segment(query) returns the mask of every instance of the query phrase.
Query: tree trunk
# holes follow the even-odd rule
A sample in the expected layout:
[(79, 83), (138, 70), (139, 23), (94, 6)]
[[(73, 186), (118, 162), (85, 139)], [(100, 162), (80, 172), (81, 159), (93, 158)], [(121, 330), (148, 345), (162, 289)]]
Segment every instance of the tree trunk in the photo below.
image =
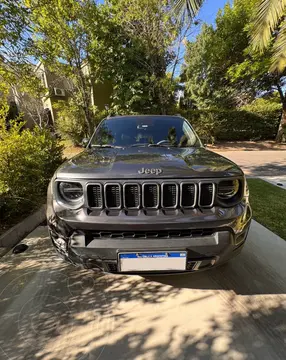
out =
[(81, 88), (83, 107), (85, 121), (87, 128), (88, 136), (91, 136), (93, 133), (93, 129), (92, 122), (93, 124), (92, 117), (92, 113), (90, 108), (91, 102), (91, 97), (89, 92), (87, 88), (83, 88), (82, 90)]
[(77, 67), (77, 71), (76, 73), (78, 89), (80, 93), (82, 103), (82, 107), (84, 112), (84, 119), (86, 124), (88, 135), (89, 136), (93, 135), (92, 117), (93, 113), (92, 115), (90, 108), (91, 102), (91, 87), (89, 81), (83, 72), (81, 63), (79, 63)]
[(286, 99), (284, 99), (282, 106), (282, 113), (280, 122), (278, 130), (276, 137), (276, 142), (279, 143), (283, 142), (285, 140), (286, 124)]
[(278, 143), (281, 143), (284, 139), (285, 141), (285, 134), (284, 130), (286, 126), (286, 93), (284, 93), (282, 87), (280, 83), (280, 81), (278, 81), (276, 85), (277, 85), (277, 89), (280, 96), (281, 101), (282, 105), (282, 112), (279, 126), (275, 141)]
[(93, 130), (91, 124), (92, 120), (91, 122), (91, 116), (90, 111), (88, 107), (89, 106), (84, 106), (84, 111), (85, 121), (87, 126), (88, 136), (91, 136), (93, 132)]

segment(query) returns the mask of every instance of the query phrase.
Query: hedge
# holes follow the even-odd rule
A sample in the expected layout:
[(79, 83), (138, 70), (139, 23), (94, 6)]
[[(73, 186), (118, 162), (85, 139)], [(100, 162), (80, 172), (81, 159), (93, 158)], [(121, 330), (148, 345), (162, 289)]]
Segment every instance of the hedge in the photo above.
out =
[(235, 141), (258, 140), (271, 140), (275, 138), (278, 128), (281, 114), (281, 110), (277, 108), (277, 109), (269, 111), (258, 111), (252, 112), (244, 110), (191, 110), (180, 112), (191, 124), (200, 136), (206, 138), (209, 142), (220, 141)]
[(36, 127), (31, 131), (27, 129), (22, 131), (23, 124), (13, 123), (8, 131), (4, 127), (0, 128), (0, 231), (19, 217), (26, 214), (26, 216), (45, 201), (45, 196), (47, 189), (48, 183), (57, 167), (62, 163), (62, 147), (49, 131), (40, 129)]

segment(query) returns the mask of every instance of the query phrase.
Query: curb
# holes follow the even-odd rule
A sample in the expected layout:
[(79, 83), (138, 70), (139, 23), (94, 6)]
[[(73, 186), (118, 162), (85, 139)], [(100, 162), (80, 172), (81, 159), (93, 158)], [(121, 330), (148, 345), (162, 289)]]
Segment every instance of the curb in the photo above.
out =
[(45, 221), (46, 215), (46, 205), (42, 205), (40, 209), (10, 229), (0, 237), (0, 248), (12, 248), (16, 245), (31, 232), (38, 226)]

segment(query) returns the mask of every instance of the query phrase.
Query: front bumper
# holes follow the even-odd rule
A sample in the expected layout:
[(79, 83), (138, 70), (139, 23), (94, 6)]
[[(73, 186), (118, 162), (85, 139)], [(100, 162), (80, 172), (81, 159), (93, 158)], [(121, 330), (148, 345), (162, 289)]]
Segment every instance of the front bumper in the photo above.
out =
[[(157, 212), (148, 216), (144, 213), (134, 216), (126, 215), (123, 210), (117, 215), (104, 213), (98, 214), (87, 213), (85, 208), (77, 211), (67, 210), (56, 211), (55, 206), (48, 204), (47, 214), (49, 230), (52, 242), (58, 252), (67, 260), (74, 264), (100, 271), (118, 273), (118, 253), (123, 252), (168, 251), (187, 251), (187, 263), (186, 272), (201, 271), (223, 263), (240, 253), (247, 237), (251, 219), (251, 211), (248, 202), (242, 202), (234, 207), (227, 209), (217, 207), (201, 210), (193, 209), (183, 215), (179, 212), (170, 214)], [(183, 236), (187, 230), (189, 236)]]
[(80, 265), (86, 268), (93, 268), (100, 271), (118, 273), (118, 265), (117, 261), (119, 253), (124, 252), (167, 251), (187, 251), (187, 264), (186, 271), (190, 272), (204, 270), (227, 261), (240, 253), (247, 237), (249, 226), (247, 226), (244, 231), (239, 236), (239, 243), (236, 244), (234, 238), (229, 231), (222, 231), (216, 232), (209, 236), (195, 237), (188, 239), (155, 239), (150, 238), (143, 241), (138, 239), (118, 240), (120, 239), (95, 239), (87, 244), (86, 238), (86, 234), (75, 232), (70, 239), (66, 247), (58, 246), (59, 235), (50, 230), (50, 234), (53, 244), (58, 252), (67, 260), (76, 265)]

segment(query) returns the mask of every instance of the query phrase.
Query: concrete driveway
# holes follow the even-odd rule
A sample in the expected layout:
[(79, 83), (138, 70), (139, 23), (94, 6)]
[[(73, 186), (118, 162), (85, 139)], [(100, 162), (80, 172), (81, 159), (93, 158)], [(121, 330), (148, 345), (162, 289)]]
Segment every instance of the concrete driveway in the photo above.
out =
[(278, 150), (270, 151), (272, 150), (260, 151), (223, 151), (217, 150), (216, 152), (228, 158), (236, 163), (241, 166), (244, 171), (246, 175), (253, 176), (275, 176), (277, 177), (286, 176), (286, 150)]
[(14, 255), (10, 253), (3, 257), (0, 266), (0, 358), (12, 360), (31, 359), (51, 360), (96, 359), (139, 360), (176, 359), (206, 359), (240, 360), (247, 359), (285, 359), (286, 347), (286, 242), (253, 221), (247, 243), (241, 255), (226, 265), (208, 272), (189, 275), (150, 277), (111, 275), (100, 275), (65, 264), (56, 255), (50, 245), (45, 227), (40, 227), (25, 240), (30, 246), (25, 253)]

